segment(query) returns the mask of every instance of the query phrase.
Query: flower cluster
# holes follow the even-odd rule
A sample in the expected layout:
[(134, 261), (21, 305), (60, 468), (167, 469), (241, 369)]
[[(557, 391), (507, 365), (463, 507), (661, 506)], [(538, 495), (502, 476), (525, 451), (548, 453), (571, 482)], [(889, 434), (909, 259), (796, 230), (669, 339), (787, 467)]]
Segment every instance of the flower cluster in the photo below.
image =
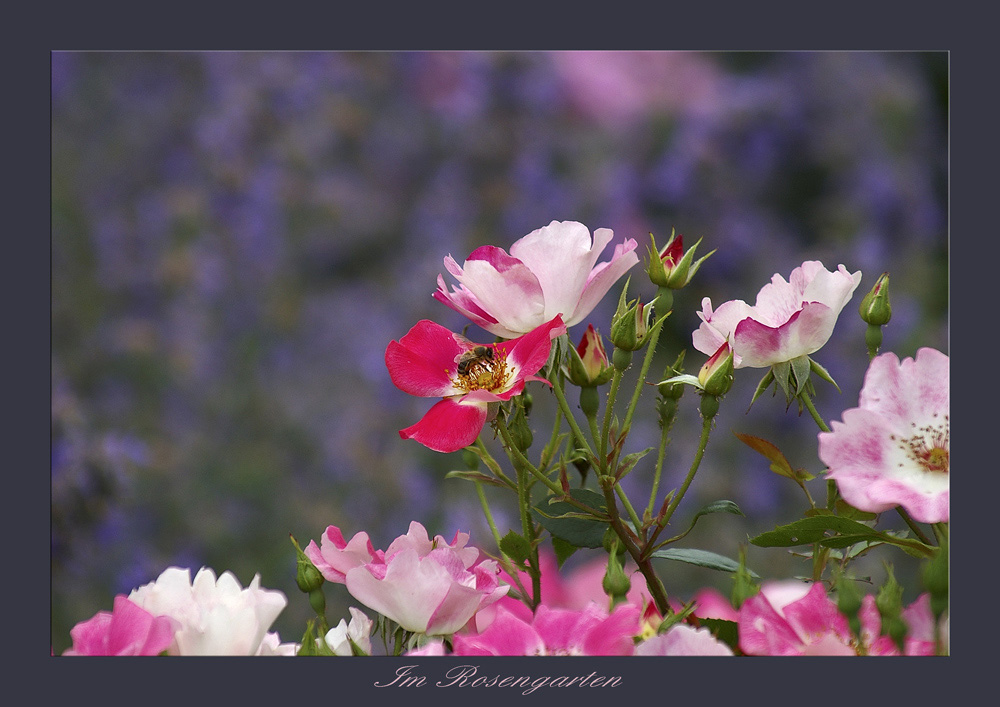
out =
[[(419, 421), (398, 434), (441, 454), (462, 451), (464, 467), (448, 475), (473, 482), (498, 551), (491, 554), (471, 544), (468, 532), (433, 536), (416, 520), (382, 551), (364, 530), (347, 539), (336, 524), (300, 551), (297, 582), (317, 614), (299, 643), (285, 644), (269, 628), (287, 602), (283, 593), (260, 588), (258, 575), (245, 590), (232, 575), (172, 568), (73, 630), (71, 655), (372, 655), (376, 633), (386, 637), (385, 652), (418, 656), (673, 656), (936, 655), (948, 652), (949, 359), (936, 349), (921, 348), (913, 359), (877, 352), (880, 337), (865, 335), (870, 361), (857, 408), (847, 409), (829, 428), (816, 408), (811, 374), (832, 382), (830, 374), (811, 358), (831, 337), (838, 319), (860, 282), (862, 273), (807, 260), (786, 279), (776, 273), (752, 306), (735, 299), (714, 307), (705, 297), (692, 344), (708, 357), (696, 376), (683, 373), (683, 352), (655, 387), (662, 435), (645, 508), (632, 501), (620, 483), (651, 451), (623, 453), (659, 338), (676, 290), (684, 289), (711, 253), (695, 262), (678, 235), (660, 252), (653, 243), (648, 270), (657, 297), (628, 301), (626, 282), (610, 327), (612, 356), (591, 322), (576, 347), (569, 343), (567, 328), (584, 320), (615, 282), (637, 262), (633, 239), (617, 246), (611, 261), (596, 263), (613, 233), (555, 220), (504, 250), (484, 245), (460, 267), (449, 255), (444, 264), (461, 284), (449, 294), (440, 278), (435, 297), (499, 338), (478, 344), (427, 319), (385, 348), (387, 374), (399, 389), (414, 396), (440, 398)], [(815, 419), (819, 459), (825, 464), (827, 503), (819, 506), (805, 484), (816, 476), (793, 466), (777, 446), (759, 437), (736, 435), (803, 490), (808, 506), (800, 518), (750, 539), (758, 547), (803, 547), (813, 581), (764, 581), (748, 567), (745, 552), (738, 560), (694, 547), (678, 546), (703, 515), (742, 512), (734, 501), (719, 500), (695, 512), (686, 531), (662, 539), (699, 468), (722, 400), (743, 368), (769, 368), (753, 399), (773, 381)], [(662, 495), (659, 487), (669, 431), (686, 385), (696, 388), (702, 425), (696, 453), (684, 483)], [(887, 562), (887, 578), (876, 593), (861, 595), (850, 562), (880, 545), (920, 558), (922, 590), (908, 605)], [(730, 598), (707, 586), (683, 604), (668, 592), (653, 559), (667, 559), (729, 572), (734, 582)], [(560, 407), (544, 449), (532, 451), (530, 383), (542, 383)], [(515, 494), (521, 524), (502, 535), (495, 522), (485, 487)], [(343, 585), (357, 606), (331, 628), (325, 616), (324, 583)], [(615, 403), (637, 353), (642, 357), (633, 395), (619, 420)], [(601, 556), (562, 577), (559, 567), (571, 554), (594, 549)], [(490, 422), (511, 465), (506, 472), (481, 435)], [(867, 303), (860, 310), (870, 328), (885, 326), (889, 309)], [(568, 384), (579, 388), (583, 425), (565, 397)], [(896, 511), (905, 529), (881, 523), (885, 512)], [(884, 276), (869, 297), (887, 298)], [(597, 388), (610, 383), (602, 414)], [(568, 468), (582, 471), (574, 485)]]

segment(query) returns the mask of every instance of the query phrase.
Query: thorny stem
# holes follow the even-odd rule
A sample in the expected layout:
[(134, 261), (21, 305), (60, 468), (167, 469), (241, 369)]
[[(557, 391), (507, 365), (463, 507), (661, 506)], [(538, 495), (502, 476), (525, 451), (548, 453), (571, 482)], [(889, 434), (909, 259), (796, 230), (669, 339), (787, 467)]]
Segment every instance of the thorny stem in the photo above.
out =
[(661, 477), (663, 464), (668, 436), (673, 418), (668, 423), (662, 425), (657, 457), (654, 471), (654, 475), (649, 500), (646, 511), (647, 515), (652, 515), (655, 508), (655, 502)]
[(574, 417), (564, 394), (562, 376), (560, 375), (553, 384), (552, 390), (556, 395), (559, 407), (570, 426), (580, 448), (586, 451), (592, 459), (594, 456), (593, 452), (583, 433)]
[(646, 580), (647, 586), (659, 611), (662, 616), (667, 616), (670, 611), (666, 590), (652, 566), (650, 558), (643, 556), (643, 549), (639, 548), (633, 539), (633, 535), (622, 521), (618, 512), (613, 489), (613, 479), (604, 476), (601, 481), (610, 518), (610, 524), (626, 549), (637, 565)]
[(698, 470), (706, 448), (711, 431), (714, 417), (704, 417), (703, 421), (699, 444), (687, 476), (666, 510), (662, 519), (658, 520), (657, 527), (647, 545), (647, 550), (651, 552), (657, 537), (668, 524), (673, 514), (680, 503)]
[(519, 573), (500, 548), (501, 546), (501, 537), (493, 519), (481, 482), (476, 481), (475, 486), (479, 501), (499, 552), (501, 564), (516, 584), (521, 596), (527, 599), (527, 595), (519, 578)]
[(506, 446), (511, 454), (517, 476), (517, 494), (523, 534), (531, 548), (529, 559), (529, 572), (532, 582), (532, 593), (530, 606), (533, 610), (540, 602), (541, 598), (540, 579), (540, 570), (535, 528), (530, 512), (530, 491), (528, 481), (529, 468), (542, 478), (546, 478), (527, 460), (513, 442), (502, 416), (498, 415), (496, 419), (496, 427), (500, 432)]

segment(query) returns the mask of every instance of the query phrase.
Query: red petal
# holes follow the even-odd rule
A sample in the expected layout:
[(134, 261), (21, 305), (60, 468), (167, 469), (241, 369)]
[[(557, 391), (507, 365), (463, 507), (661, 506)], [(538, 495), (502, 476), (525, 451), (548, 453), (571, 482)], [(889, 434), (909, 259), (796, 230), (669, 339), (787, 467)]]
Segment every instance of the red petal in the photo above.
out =
[(486, 422), (487, 404), (461, 404), (449, 397), (435, 404), (418, 423), (399, 432), (401, 438), (414, 440), (435, 451), (448, 453), (459, 450), (474, 443)]
[(416, 396), (429, 397), (445, 396), (455, 393), (450, 373), (455, 369), (455, 360), (463, 350), (452, 332), (442, 326), (428, 320), (421, 320), (399, 341), (391, 341), (386, 349), (385, 362), (393, 383), (403, 391)]

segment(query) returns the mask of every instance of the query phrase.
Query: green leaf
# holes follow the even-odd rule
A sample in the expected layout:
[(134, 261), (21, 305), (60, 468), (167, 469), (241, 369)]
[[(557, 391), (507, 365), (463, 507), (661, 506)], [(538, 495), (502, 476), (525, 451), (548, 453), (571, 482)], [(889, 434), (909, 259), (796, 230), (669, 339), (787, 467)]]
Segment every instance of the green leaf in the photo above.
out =
[(842, 499), (838, 498), (835, 503), (835, 507), (838, 515), (860, 521), (870, 521), (877, 519), (877, 514), (869, 512), (862, 511), (855, 508)]
[(556, 536), (553, 535), (551, 539), (557, 560), (558, 566), (560, 569), (564, 563), (571, 555), (575, 553), (578, 548)]
[(707, 628), (718, 639), (729, 646), (734, 652), (738, 652), (738, 628), (736, 622), (722, 619), (712, 618), (703, 618), (699, 617), (698, 620), (701, 625)]
[(636, 452), (629, 454), (622, 458), (615, 473), (616, 478), (620, 479), (629, 473), (638, 461), (649, 453), (654, 448), (650, 447), (640, 452)]
[(500, 541), (500, 550), (518, 564), (522, 564), (529, 558), (531, 551), (531, 545), (524, 537), (518, 534), (513, 531), (509, 531)]
[[(710, 551), (690, 548), (663, 548), (652, 553), (651, 557), (673, 560), (720, 571), (735, 572), (739, 569), (739, 562)], [(747, 572), (755, 578), (760, 577), (747, 568)]]
[(494, 477), (478, 471), (458, 470), (454, 470), (446, 473), (445, 478), (458, 478), (505, 488), (509, 487), (500, 480)]
[(864, 538), (881, 539), (881, 534), (868, 526), (850, 519), (831, 515), (822, 515), (802, 519), (786, 525), (776, 527), (773, 531), (763, 533), (750, 540), (752, 544), (762, 547), (789, 547), (817, 542), (825, 538), (828, 531), (835, 531), (843, 534), (860, 536)]
[(683, 533), (673, 538), (669, 542), (673, 542), (680, 539), (690, 533), (693, 528), (700, 517), (713, 513), (724, 512), (742, 516), (744, 515), (735, 502), (727, 500), (721, 500), (711, 503), (698, 511), (693, 517), (689, 526)]
[[(609, 524), (605, 521), (585, 517), (577, 507), (565, 501), (554, 501), (543, 507), (536, 506), (532, 510), (532, 516), (552, 535), (575, 547), (599, 548), (603, 546), (603, 535)], [(601, 512), (606, 508), (604, 496), (588, 489), (575, 488), (570, 491), (570, 495), (577, 500)]]
[(697, 512), (694, 517), (694, 520), (704, 515), (721, 512), (744, 516), (744, 514), (735, 502), (728, 500), (718, 500), (707, 505)]
[[(819, 542), (828, 547), (846, 547), (854, 543), (879, 541), (900, 547), (903, 551), (916, 557), (930, 557), (935, 549), (914, 539), (902, 538), (889, 532), (878, 531), (860, 522), (839, 516), (822, 515), (802, 519), (791, 524), (780, 526), (771, 531), (761, 534), (750, 540), (752, 544), (762, 547), (788, 547)], [(826, 536), (827, 531), (838, 532), (838, 536)]]

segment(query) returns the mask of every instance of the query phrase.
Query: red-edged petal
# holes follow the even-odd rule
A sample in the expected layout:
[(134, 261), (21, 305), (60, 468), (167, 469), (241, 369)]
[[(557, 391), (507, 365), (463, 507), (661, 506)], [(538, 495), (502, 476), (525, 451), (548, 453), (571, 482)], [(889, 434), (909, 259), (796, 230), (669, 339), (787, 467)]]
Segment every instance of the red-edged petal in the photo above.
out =
[(462, 404), (451, 398), (445, 398), (434, 405), (417, 424), (399, 431), (401, 438), (414, 440), (435, 451), (447, 453), (459, 450), (474, 443), (486, 422), (488, 409), (486, 403)]
[(551, 348), (551, 340), (567, 332), (561, 315), (556, 315), (553, 319), (518, 338), (497, 344), (497, 351), (505, 352), (508, 360), (516, 369), (516, 380), (522, 380), (538, 372), (548, 359)]
[(393, 383), (403, 391), (413, 395), (425, 397), (447, 396), (457, 393), (452, 383), (451, 373), (455, 370), (457, 358), (464, 350), (454, 334), (446, 328), (428, 320), (421, 320), (404, 336), (398, 341), (391, 341), (386, 349), (385, 362)]
[(734, 334), (734, 348), (741, 358), (740, 367), (762, 368), (813, 353), (823, 346), (829, 338), (837, 319), (837, 313), (821, 303), (810, 302), (805, 304), (783, 324), (777, 327), (772, 327), (750, 318), (742, 320), (736, 327)]

